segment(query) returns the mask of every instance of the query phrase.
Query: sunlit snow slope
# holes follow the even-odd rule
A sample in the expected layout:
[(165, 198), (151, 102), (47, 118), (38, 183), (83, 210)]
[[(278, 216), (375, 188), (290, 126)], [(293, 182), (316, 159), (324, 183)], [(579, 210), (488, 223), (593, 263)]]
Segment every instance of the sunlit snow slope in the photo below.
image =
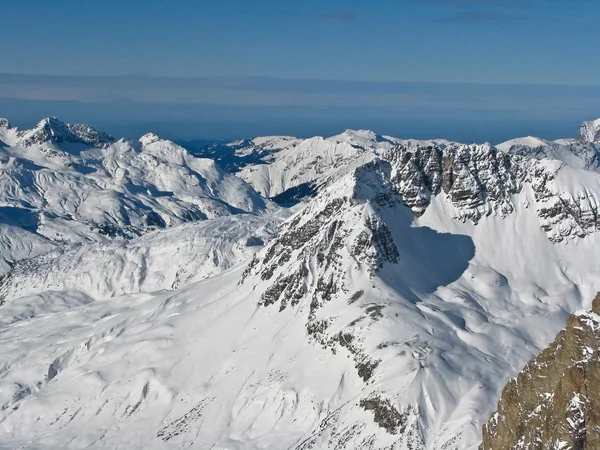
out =
[(18, 261), (0, 282), (0, 304), (23, 296), (50, 290), (75, 290), (95, 299), (100, 299), (125, 294), (178, 288), (193, 282), (216, 275), (250, 256), (264, 245), (279, 222), (290, 213), (286, 209), (272, 214), (256, 215), (242, 214), (189, 223), (149, 233), (131, 240), (89, 241), (61, 246), (35, 257)]

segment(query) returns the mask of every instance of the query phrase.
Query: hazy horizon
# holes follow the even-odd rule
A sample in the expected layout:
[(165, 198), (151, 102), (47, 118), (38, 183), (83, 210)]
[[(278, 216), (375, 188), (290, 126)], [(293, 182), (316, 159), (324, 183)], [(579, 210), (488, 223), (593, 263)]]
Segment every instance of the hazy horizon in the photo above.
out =
[(427, 83), (337, 80), (299, 80), (265, 77), (163, 77), (136, 75), (107, 76), (75, 75), (28, 75), (0, 74), (0, 116), (6, 116), (15, 126), (30, 128), (43, 117), (54, 116), (71, 123), (88, 123), (116, 136), (137, 137), (148, 132), (155, 132), (173, 140), (204, 139), (236, 139), (264, 135), (286, 134), (301, 137), (338, 134), (346, 129), (370, 129), (378, 133), (409, 138), (446, 138), (451, 140), (495, 143), (523, 135), (535, 135), (549, 139), (575, 136), (582, 121), (600, 117), (600, 86), (583, 86), (480, 83)]
[(53, 115), (69, 122), (87, 122), (116, 135), (135, 136), (151, 130), (172, 139), (233, 139), (267, 134), (332, 135), (349, 128), (366, 128), (384, 134), (406, 137), (498, 142), (526, 133), (550, 139), (573, 136), (582, 121), (600, 117), (600, 60), (590, 52), (590, 45), (600, 39), (597, 23), (600, 3), (583, 0), (382, 0), (363, 2), (357, 0), (284, 2), (261, 0), (178, 1), (176, 5), (161, 1), (7, 1), (0, 22), (7, 45), (0, 76), (0, 114), (23, 126), (32, 126), (39, 118)]

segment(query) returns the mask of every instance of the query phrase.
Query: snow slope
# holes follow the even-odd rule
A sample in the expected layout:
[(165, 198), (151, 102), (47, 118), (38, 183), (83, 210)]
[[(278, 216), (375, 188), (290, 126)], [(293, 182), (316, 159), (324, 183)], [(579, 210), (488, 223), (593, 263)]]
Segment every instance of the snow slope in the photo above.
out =
[[(213, 160), (192, 157), (182, 148), (153, 134), (144, 135), (139, 141), (117, 140), (86, 125), (70, 125), (49, 117), (30, 130), (19, 130), (11, 127), (7, 120), (0, 121), (0, 139), (7, 145), (0, 147), (0, 218), (4, 225), (12, 225), (8, 243), (0, 242), (0, 259), (5, 265), (23, 257), (33, 256), (57, 243), (105, 240), (119, 236), (129, 238), (154, 230), (192, 221), (241, 213), (261, 214), (277, 208), (256, 193), (253, 188), (240, 179), (217, 168)], [(13, 249), (23, 238), (27, 241), (18, 252)], [(9, 216), (13, 223), (8, 223), (3, 219)]]
[(272, 214), (258, 215), (242, 214), (189, 223), (149, 233), (131, 240), (89, 241), (61, 246), (33, 258), (18, 261), (0, 282), (0, 304), (25, 296), (52, 290), (56, 291), (75, 290), (91, 298), (98, 299), (133, 293), (176, 289), (196, 281), (214, 276), (245, 259), (261, 248), (268, 239), (276, 225), (290, 212), (282, 210)]
[(280, 227), (264, 249), (248, 263), (242, 263), (221, 274), (173, 292), (144, 293), (97, 301), (79, 292), (47, 292), (16, 299), (1, 307), (0, 344), (0, 435), (7, 448), (114, 448), (331, 449), (336, 448), (473, 449), (478, 446), (481, 425), (492, 411), (504, 383), (555, 336), (569, 312), (586, 306), (584, 300), (600, 289), (599, 233), (594, 228), (578, 234), (566, 226), (572, 216), (544, 214), (553, 188), (577, 202), (582, 192), (597, 199), (600, 174), (556, 164), (507, 155), (489, 146), (452, 145), (443, 149), (418, 146), (395, 156), (385, 154), (340, 177)]

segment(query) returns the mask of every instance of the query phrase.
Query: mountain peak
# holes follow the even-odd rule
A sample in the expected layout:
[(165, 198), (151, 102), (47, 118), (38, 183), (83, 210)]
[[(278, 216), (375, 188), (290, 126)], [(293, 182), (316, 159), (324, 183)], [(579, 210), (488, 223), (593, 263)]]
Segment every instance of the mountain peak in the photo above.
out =
[(139, 138), (139, 142), (143, 145), (148, 145), (162, 140), (157, 134), (153, 133), (148, 133)]
[(360, 130), (346, 129), (344, 132), (331, 138), (336, 140), (340, 142), (345, 142), (352, 145), (363, 147), (371, 147), (375, 145), (378, 141), (378, 137), (375, 132), (368, 130)]
[(0, 128), (4, 128), (8, 129), (12, 128), (10, 123), (8, 119), (0, 117)]
[(48, 125), (57, 126), (66, 126), (66, 123), (54, 116), (49, 116), (39, 121), (36, 127)]
[(583, 122), (577, 139), (581, 141), (594, 142), (600, 142), (600, 118), (596, 119), (597, 120)]
[(55, 117), (48, 117), (43, 119), (32, 129), (20, 132), (21, 141), (21, 145), (27, 146), (36, 144), (51, 143), (57, 144), (65, 142), (82, 144), (92, 147), (104, 147), (114, 142), (114, 138), (106, 133), (100, 132), (89, 125), (81, 124), (68, 124)]

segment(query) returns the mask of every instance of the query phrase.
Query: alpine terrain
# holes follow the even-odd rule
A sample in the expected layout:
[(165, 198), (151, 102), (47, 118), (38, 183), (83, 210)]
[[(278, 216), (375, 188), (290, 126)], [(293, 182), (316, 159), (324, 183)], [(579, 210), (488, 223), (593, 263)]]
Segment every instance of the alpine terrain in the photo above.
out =
[[(586, 386), (593, 386), (593, 375), (580, 377), (579, 355), (593, 365), (598, 353), (594, 313), (576, 313), (551, 349), (544, 351), (572, 313), (588, 308), (600, 287), (600, 169), (600, 121), (584, 123), (577, 138), (551, 141), (528, 137), (496, 145), (402, 139), (352, 129), (332, 138), (265, 137), (212, 145), (193, 153), (150, 133), (137, 141), (117, 140), (86, 125), (70, 125), (48, 118), (31, 130), (18, 130), (0, 121), (0, 212), (2, 271), (0, 282), (0, 447), (36, 449), (380, 449), (413, 450), (526, 448), (539, 435), (575, 449), (590, 428), (547, 417), (577, 402), (569, 420), (588, 422)], [(537, 389), (543, 370), (553, 371), (555, 377)], [(577, 355), (559, 346), (582, 342)], [(525, 374), (502, 388), (525, 367)], [(556, 369), (569, 366), (564, 378)]]

